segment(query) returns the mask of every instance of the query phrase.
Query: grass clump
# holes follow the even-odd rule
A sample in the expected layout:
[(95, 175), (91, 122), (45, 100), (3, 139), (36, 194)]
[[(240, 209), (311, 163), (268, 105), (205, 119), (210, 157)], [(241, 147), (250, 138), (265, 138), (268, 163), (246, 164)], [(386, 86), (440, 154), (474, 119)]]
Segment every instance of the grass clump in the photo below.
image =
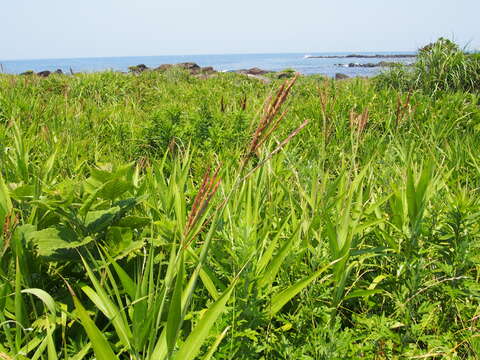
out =
[(456, 44), (449, 40), (444, 38), (440, 38), (435, 42), (425, 46), (418, 51), (417, 59), (412, 68), (395, 68), (382, 74), (378, 78), (378, 83), (382, 86), (389, 86), (406, 91), (413, 90), (421, 90), (427, 93), (436, 93), (440, 91), (444, 91), (453, 92), (457, 91), (472, 92), (478, 92), (480, 88), (480, 62), (478, 56), (466, 53)]

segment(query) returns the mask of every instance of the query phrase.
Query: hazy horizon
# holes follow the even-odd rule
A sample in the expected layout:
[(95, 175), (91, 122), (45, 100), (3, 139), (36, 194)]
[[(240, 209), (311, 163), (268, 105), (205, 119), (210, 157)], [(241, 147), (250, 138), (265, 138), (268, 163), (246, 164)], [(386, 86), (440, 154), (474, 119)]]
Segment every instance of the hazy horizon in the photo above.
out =
[(104, 0), (99, 3), (94, 0), (86, 0), (81, 3), (65, 3), (58, 0), (47, 0), (40, 2), (29, 0), (17, 0), (3, 4), (0, 25), (0, 60), (64, 59), (79, 58), (159, 56), (261, 54), (298, 54), (344, 52), (411, 52), (441, 36), (450, 38), (473, 51), (480, 47), (480, 29), (475, 24), (477, 15), (480, 11), (480, 2), (476, 0), (459, 0), (455, 2), (443, 0), (405, 0), (400, 3), (387, 3), (383, 0), (371, 0), (363, 3), (353, 0), (344, 0), (341, 5), (313, 0), (297, 0), (293, 5), (286, 1), (265, 0), (261, 2), (248, 0), (236, 5), (225, 5), (221, 0), (185, 0), (179, 4), (166, 0), (160, 3), (154, 0)]

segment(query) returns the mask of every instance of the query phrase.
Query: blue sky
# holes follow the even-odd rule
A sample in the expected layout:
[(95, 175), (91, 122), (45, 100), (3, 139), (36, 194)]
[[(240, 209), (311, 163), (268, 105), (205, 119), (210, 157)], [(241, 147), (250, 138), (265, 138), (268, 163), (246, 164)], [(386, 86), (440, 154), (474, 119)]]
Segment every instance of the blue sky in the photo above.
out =
[(470, 48), (480, 48), (480, 27), (477, 22), (480, 11), (480, 0), (291, 0), (246, 0), (235, 2), (216, 0), (62, 0), (3, 0), (0, 10), (0, 60), (16, 59), (189, 54), (295, 52), (303, 53), (339, 51), (378, 51), (413, 50), (441, 36), (449, 37)]

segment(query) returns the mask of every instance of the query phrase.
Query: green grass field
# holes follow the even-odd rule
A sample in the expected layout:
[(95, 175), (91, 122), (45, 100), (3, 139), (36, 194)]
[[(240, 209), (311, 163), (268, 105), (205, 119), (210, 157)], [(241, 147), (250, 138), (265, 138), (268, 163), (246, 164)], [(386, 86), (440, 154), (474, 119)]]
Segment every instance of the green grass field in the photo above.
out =
[(319, 76), (304, 76), (266, 84), (239, 74), (221, 73), (205, 80), (174, 68), (162, 73), (150, 71), (139, 74), (101, 73), (41, 77), (0, 74), (0, 359), (177, 359), (480, 359), (480, 93), (479, 59), (440, 41), (423, 51), (414, 68), (395, 68), (375, 78), (337, 81)]

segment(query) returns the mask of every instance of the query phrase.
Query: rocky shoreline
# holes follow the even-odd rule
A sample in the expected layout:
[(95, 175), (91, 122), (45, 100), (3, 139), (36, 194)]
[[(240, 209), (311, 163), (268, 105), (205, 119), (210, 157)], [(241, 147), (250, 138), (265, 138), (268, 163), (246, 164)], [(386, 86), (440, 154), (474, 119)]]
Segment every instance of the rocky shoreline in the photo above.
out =
[[(144, 64), (140, 64), (128, 67), (128, 72), (122, 72), (125, 74), (131, 74), (136, 75), (149, 71), (164, 72), (170, 69), (180, 69), (186, 71), (191, 75), (196, 77), (205, 79), (210, 77), (217, 76), (219, 72), (210, 66), (202, 67), (193, 62), (185, 62), (174, 64), (163, 64), (156, 67), (149, 67)], [(246, 69), (223, 71), (244, 75), (248, 77), (256, 79), (265, 83), (269, 83), (274, 79), (279, 79), (290, 78), (294, 76), (296, 72), (290, 69), (276, 72), (276, 71), (265, 70), (257, 67)], [(399, 66), (404, 64), (397, 62), (381, 61), (377, 63), (362, 63), (335, 64), (335, 66), (344, 67), (359, 67), (366, 68)], [(52, 75), (67, 75), (60, 69), (53, 71), (45, 70), (40, 72), (28, 71), (24, 72), (18, 75), (25, 76), (37, 76), (46, 78)], [(334, 77), (337, 81), (349, 78), (349, 76), (341, 73), (336, 73)], [(76, 74), (70, 68), (70, 75)], [(349, 55), (348, 57), (353, 57), (358, 55)]]
[(405, 66), (410, 66), (410, 64), (406, 64), (398, 62), (394, 62), (383, 61), (376, 63), (357, 63), (339, 64), (335, 64), (335, 66), (344, 67), (356, 67), (367, 68), (384, 67)]
[[(139, 74), (148, 71), (164, 72), (170, 69), (177, 69), (186, 70), (191, 75), (201, 78), (206, 78), (216, 76), (219, 72), (210, 66), (202, 67), (193, 62), (183, 62), (185, 63), (169, 64), (163, 64), (157, 67), (149, 67), (144, 64), (140, 64), (128, 67), (128, 72), (124, 72), (126, 75), (127, 73), (134, 74)], [(243, 69), (227, 71), (240, 74), (257, 79), (265, 83), (271, 82), (273, 78), (281, 79), (293, 77), (296, 73), (292, 70), (287, 70), (276, 72), (255, 67), (248, 69)], [(48, 77), (51, 75), (66, 75), (60, 68), (55, 71), (46, 70), (38, 72), (31, 71), (26, 71), (20, 74), (22, 76), (31, 76), (35, 75), (41, 77)], [(70, 70), (71, 75), (74, 75), (74, 71)], [(271, 75), (266, 77), (267, 73)]]
[(324, 56), (306, 55), (305, 58), (311, 58), (330, 59), (334, 59), (363, 58), (370, 59), (379, 58), (415, 58), (418, 56), (414, 54), (394, 54), (388, 55), (382, 54), (368, 55), (354, 54), (350, 54), (348, 55), (328, 55)]

